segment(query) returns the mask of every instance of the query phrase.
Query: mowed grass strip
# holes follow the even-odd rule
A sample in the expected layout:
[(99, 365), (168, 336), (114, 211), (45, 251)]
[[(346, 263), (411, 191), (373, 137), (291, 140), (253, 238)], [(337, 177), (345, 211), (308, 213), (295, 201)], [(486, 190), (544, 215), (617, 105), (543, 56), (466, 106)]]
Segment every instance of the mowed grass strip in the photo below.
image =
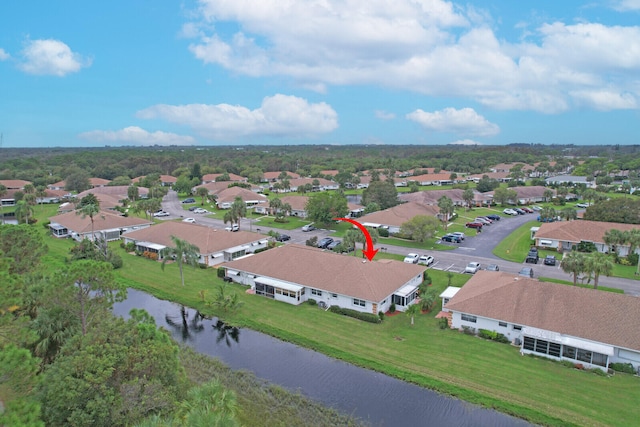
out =
[(533, 241), (530, 239), (531, 231), (530, 232), (531, 227), (539, 226), (541, 224), (536, 221), (531, 221), (522, 225), (511, 233), (511, 234), (496, 246), (492, 252), (495, 255), (507, 261), (520, 262), (524, 261)]

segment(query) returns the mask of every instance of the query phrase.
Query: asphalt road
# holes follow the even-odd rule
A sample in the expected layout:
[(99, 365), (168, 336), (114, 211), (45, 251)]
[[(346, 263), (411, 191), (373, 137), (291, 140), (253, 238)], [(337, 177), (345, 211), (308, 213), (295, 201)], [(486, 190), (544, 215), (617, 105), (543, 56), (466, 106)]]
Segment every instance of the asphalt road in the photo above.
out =
[[(524, 223), (535, 220), (537, 213), (529, 214), (503, 218), (489, 226), (483, 227), (483, 232), (476, 234), (475, 230), (469, 229), (465, 241), (460, 244), (448, 244), (457, 248), (450, 251), (420, 250), (388, 245), (377, 247), (383, 252), (405, 255), (410, 252), (431, 255), (435, 258), (435, 262), (430, 268), (459, 273), (463, 272), (467, 263), (474, 261), (480, 263), (483, 270), (489, 264), (497, 264), (501, 271), (517, 274), (522, 267), (526, 266), (534, 268), (534, 277), (546, 277), (572, 281), (572, 275), (563, 272), (559, 265), (560, 255), (556, 267), (543, 265), (542, 259), (537, 265), (505, 261), (493, 255), (492, 251), (496, 245)], [(177, 196), (177, 192), (171, 191), (163, 199), (162, 208), (172, 216), (160, 218), (166, 220), (188, 217), (194, 218), (198, 224), (224, 229), (228, 224), (224, 224), (221, 219), (208, 218), (204, 216), (185, 211)], [(303, 232), (299, 229), (285, 231), (278, 229), (261, 226), (257, 219), (242, 219), (240, 223), (240, 229), (267, 234), (272, 230), (292, 236), (288, 243), (305, 244), (306, 240), (316, 235), (319, 240), (332, 234), (331, 230), (318, 229), (311, 232)], [(625, 294), (636, 296), (640, 296), (640, 281), (612, 277), (600, 276), (599, 285), (624, 290)], [(460, 212), (462, 218), (470, 221), (476, 217), (464, 212)], [(497, 214), (502, 209), (496, 209)]]

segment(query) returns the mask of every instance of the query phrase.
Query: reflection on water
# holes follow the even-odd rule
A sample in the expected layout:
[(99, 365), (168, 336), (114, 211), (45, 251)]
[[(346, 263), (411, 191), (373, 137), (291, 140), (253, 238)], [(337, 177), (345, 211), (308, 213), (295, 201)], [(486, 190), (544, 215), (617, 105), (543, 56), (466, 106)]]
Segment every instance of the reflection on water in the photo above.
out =
[(216, 339), (216, 343), (218, 344), (224, 341), (228, 348), (232, 346), (232, 342), (239, 343), (240, 329), (236, 327), (228, 325), (224, 322), (218, 319), (215, 324), (212, 325), (214, 329), (219, 333)]
[(423, 426), (492, 427), (529, 426), (526, 422), (488, 409), (484, 409), (384, 375), (348, 364), (307, 349), (281, 341), (249, 329), (242, 329), (242, 340), (238, 339), (241, 331), (217, 319), (208, 319), (196, 311), (167, 301), (162, 301), (140, 291), (128, 290), (128, 299), (114, 306), (114, 313), (127, 318), (131, 308), (145, 309), (155, 318), (158, 325), (166, 323), (175, 339), (186, 343), (198, 352), (219, 358), (233, 369), (243, 369), (251, 371), (261, 378), (295, 391), (299, 391), (304, 395), (323, 404), (365, 420), (374, 426)]
[[(180, 314), (176, 316), (176, 315), (165, 314), (165, 319), (166, 323), (173, 331), (178, 333), (178, 336), (181, 338), (181, 342), (185, 343), (193, 339), (193, 335), (201, 332), (205, 330), (205, 326), (201, 323), (205, 317), (198, 311), (189, 310), (184, 306), (180, 306)], [(192, 312), (193, 316), (190, 316), (190, 312)], [(174, 332), (174, 338), (177, 336)]]

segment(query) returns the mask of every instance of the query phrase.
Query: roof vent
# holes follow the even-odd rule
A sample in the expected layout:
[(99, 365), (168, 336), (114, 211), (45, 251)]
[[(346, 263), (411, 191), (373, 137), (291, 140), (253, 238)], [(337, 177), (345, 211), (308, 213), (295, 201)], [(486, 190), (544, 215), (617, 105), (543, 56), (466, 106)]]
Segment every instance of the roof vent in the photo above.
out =
[(363, 264), (367, 262), (368, 261), (364, 260), (362, 262)]

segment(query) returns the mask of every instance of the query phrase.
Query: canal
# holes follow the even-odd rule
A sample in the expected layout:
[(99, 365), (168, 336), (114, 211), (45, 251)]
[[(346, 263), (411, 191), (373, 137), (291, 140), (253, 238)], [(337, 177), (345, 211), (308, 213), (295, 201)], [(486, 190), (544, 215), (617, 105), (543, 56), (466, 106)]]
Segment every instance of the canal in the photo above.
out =
[(355, 366), (252, 330), (229, 327), (217, 319), (206, 319), (193, 310), (168, 301), (160, 300), (144, 292), (128, 289), (128, 299), (114, 306), (114, 313), (127, 318), (131, 308), (145, 309), (155, 318), (157, 325), (168, 329), (176, 340), (185, 343), (199, 352), (219, 359), (232, 368), (251, 371), (257, 376), (294, 391), (299, 391), (304, 395), (325, 405), (362, 419), (374, 426), (493, 426), (529, 426), (527, 422), (410, 384), (385, 375)]

